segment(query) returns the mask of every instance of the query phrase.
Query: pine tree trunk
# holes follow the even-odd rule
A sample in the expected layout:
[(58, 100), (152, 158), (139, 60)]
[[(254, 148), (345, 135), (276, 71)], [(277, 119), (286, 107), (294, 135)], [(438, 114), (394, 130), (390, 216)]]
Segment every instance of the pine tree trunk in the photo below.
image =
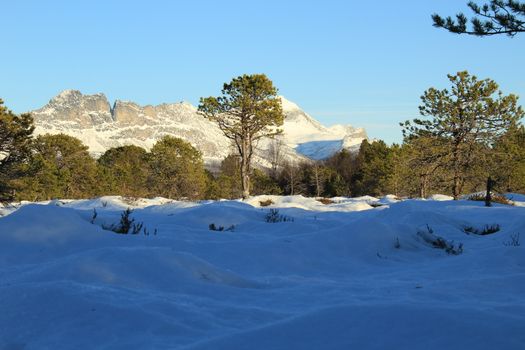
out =
[(453, 194), (453, 198), (454, 200), (458, 200), (460, 196), (461, 192), (461, 179), (459, 175), (455, 173), (453, 183), (453, 188), (452, 190)]
[(250, 195), (250, 140), (247, 138), (242, 141), (241, 160), (241, 175), (242, 197), (243, 199), (247, 199)]
[(420, 198), (426, 198), (427, 194), (427, 190), (428, 176), (427, 174), (422, 174), (421, 176), (420, 174), (420, 179), (419, 194)]
[(491, 193), (493, 188), (494, 182), (490, 176), (489, 176), (487, 180), (486, 189), (485, 206), (487, 207), (491, 207), (492, 205), (492, 193)]
[(460, 142), (456, 141), (454, 146), (453, 153), (453, 173), (454, 171), (452, 192), (454, 200), (458, 200), (461, 194), (462, 186), (462, 171), (461, 167), (462, 161), (461, 157)]
[(242, 172), (242, 197), (243, 199), (247, 199), (250, 195), (249, 180), (249, 176), (246, 172)]

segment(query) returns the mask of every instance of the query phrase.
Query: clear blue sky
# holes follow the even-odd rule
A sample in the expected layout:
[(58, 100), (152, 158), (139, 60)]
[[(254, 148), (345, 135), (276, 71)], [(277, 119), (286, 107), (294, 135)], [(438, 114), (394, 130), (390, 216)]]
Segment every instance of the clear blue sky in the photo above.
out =
[(63, 89), (77, 89), (85, 93), (104, 92), (110, 100), (121, 99), (147, 104), (185, 100), (197, 105), (199, 97), (218, 94), (223, 83), (243, 73), (266, 73), (283, 94), (325, 124), (346, 123), (366, 128), (370, 136), (392, 142), (402, 141), (398, 122), (418, 116), (419, 95), (430, 86), (447, 87), (446, 74), (466, 69), (480, 78), (490, 77), (497, 81), (504, 93), (517, 93), (525, 100), (525, 36), (481, 38), (454, 35), (432, 27), (430, 16), (433, 12), (452, 15), (461, 10), (469, 14), (465, 0), (352, 1), (347, 0), (301, 1), (243, 1), (239, 0), (147, 1), (64, 1), (19, 0), (2, 2), (0, 72), (0, 96), (11, 110), (21, 112), (38, 108)]

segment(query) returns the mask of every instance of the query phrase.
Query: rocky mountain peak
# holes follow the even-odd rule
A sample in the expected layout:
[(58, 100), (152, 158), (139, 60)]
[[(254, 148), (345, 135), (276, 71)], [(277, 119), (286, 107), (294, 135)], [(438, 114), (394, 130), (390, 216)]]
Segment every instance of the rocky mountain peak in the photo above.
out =
[[(186, 102), (143, 106), (131, 101), (116, 100), (112, 107), (104, 94), (83, 95), (79, 90), (65, 90), (50, 100), (46, 106), (31, 112), (35, 120), (37, 134), (50, 133), (64, 133), (81, 139), (95, 155), (100, 154), (109, 148), (128, 144), (132, 144), (149, 149), (159, 139), (165, 135), (170, 135), (187, 140), (202, 152), (207, 163), (219, 161), (233, 151), (232, 145), (215, 124), (197, 113), (197, 108)], [(296, 104), (280, 96), (286, 118), (282, 128), (284, 132), (281, 137), (285, 158), (298, 160), (326, 158), (342, 148), (355, 148), (366, 136), (365, 130), (341, 125), (326, 127), (305, 112)], [(270, 141), (265, 141), (258, 145), (258, 158), (261, 163), (267, 162), (265, 153), (270, 146)]]

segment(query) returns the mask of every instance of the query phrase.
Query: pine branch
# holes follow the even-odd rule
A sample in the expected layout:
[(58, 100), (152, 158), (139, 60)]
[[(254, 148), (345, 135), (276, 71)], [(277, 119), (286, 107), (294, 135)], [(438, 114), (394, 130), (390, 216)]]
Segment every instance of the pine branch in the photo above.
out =
[(467, 5), (475, 15), (470, 21), (471, 27), (468, 27), (468, 18), (462, 13), (457, 14), (455, 20), (450, 16), (444, 18), (437, 14), (432, 14), (433, 26), (439, 28), (443, 28), (453, 33), (460, 34), (466, 34), (478, 36), (488, 36), (504, 34), (513, 37), (518, 33), (525, 32), (525, 18), (520, 18), (525, 16), (525, 3), (513, 0), (501, 1), (503, 0), (491, 0), (490, 3), (486, 3), (481, 6), (471, 0)]

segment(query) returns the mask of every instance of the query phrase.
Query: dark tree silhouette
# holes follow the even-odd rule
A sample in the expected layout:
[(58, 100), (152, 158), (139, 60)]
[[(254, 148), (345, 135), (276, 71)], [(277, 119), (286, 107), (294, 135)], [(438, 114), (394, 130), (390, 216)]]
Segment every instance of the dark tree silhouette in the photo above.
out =
[(480, 5), (473, 1), (468, 2), (468, 7), (474, 12), (475, 16), (470, 19), (470, 28), (468, 25), (469, 19), (462, 13), (457, 14), (455, 19), (450, 16), (446, 17), (442, 17), (437, 14), (432, 14), (433, 26), (446, 29), (452, 33), (473, 35), (480, 36), (488, 36), (502, 34), (513, 36), (521, 32), (525, 32), (525, 2), (512, 0), (491, 0), (490, 2)]

